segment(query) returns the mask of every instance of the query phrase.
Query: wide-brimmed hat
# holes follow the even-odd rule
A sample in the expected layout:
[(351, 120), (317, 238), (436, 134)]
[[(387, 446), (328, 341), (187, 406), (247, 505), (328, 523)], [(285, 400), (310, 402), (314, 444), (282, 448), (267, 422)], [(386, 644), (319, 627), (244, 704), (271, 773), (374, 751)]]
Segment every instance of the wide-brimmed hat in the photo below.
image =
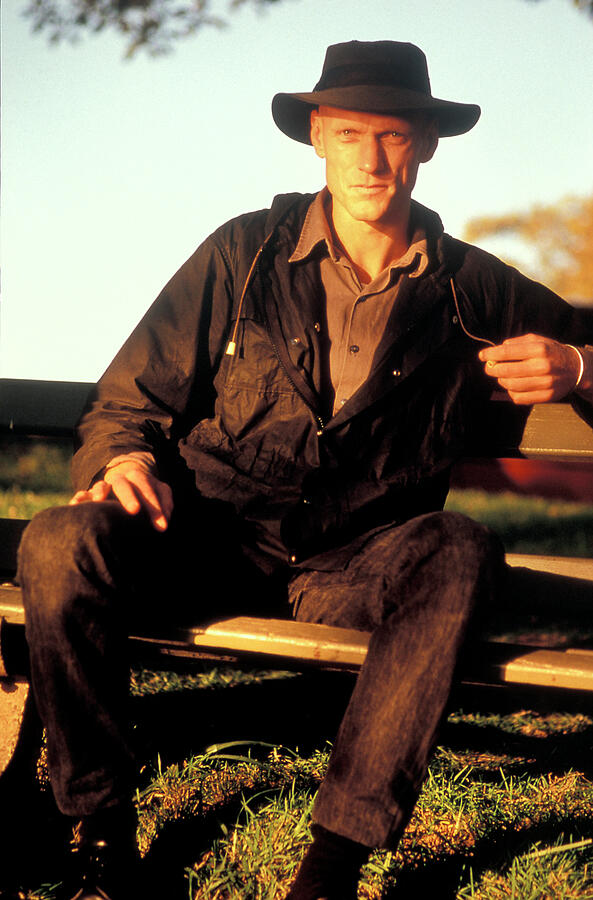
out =
[(467, 132), (476, 124), (481, 111), (478, 105), (441, 100), (432, 96), (426, 59), (421, 49), (410, 43), (387, 41), (367, 42), (351, 41), (330, 46), (327, 50), (320, 80), (310, 93), (278, 93), (272, 100), (272, 115), (277, 126), (290, 137), (300, 142), (310, 144), (310, 114), (312, 109), (320, 105), (371, 113), (396, 115), (414, 111), (425, 111), (437, 119), (440, 137), (451, 136)]

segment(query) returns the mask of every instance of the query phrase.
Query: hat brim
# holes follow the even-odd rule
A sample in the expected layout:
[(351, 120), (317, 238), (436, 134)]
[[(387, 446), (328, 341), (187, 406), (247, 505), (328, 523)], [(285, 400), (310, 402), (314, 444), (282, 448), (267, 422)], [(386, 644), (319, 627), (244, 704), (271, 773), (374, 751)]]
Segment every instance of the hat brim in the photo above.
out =
[(288, 136), (301, 143), (310, 144), (310, 111), (321, 105), (356, 111), (388, 115), (396, 115), (414, 111), (427, 111), (436, 118), (440, 137), (454, 136), (468, 132), (477, 122), (481, 113), (480, 106), (443, 100), (415, 91), (374, 84), (367, 86), (344, 86), (308, 93), (280, 93), (275, 95), (272, 102), (272, 115), (277, 126)]

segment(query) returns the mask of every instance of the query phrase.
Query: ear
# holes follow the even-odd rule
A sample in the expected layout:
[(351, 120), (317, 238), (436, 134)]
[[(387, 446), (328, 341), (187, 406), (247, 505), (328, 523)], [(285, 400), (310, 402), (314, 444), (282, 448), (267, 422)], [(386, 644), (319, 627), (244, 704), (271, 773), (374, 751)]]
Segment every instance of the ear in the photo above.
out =
[(439, 138), (438, 133), (438, 126), (436, 121), (432, 121), (426, 128), (422, 140), (422, 147), (419, 156), (420, 162), (423, 163), (427, 162), (433, 157), (438, 145)]
[(310, 116), (311, 127), (310, 134), (311, 142), (317, 155), (321, 158), (325, 158), (325, 151), (323, 137), (323, 133), (322, 120), (318, 110), (313, 109)]

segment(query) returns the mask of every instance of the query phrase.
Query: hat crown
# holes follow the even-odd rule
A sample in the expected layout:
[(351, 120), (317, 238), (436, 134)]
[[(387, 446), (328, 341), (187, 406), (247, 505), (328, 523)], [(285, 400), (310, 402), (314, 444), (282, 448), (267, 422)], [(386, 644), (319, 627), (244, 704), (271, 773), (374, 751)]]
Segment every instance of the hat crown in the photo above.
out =
[(439, 137), (462, 134), (470, 130), (476, 123), (480, 115), (480, 107), (474, 104), (461, 103), (440, 99), (432, 95), (426, 58), (422, 50), (414, 44), (387, 40), (373, 42), (353, 41), (336, 44), (327, 48), (321, 78), (311, 93), (277, 93), (272, 100), (272, 114), (277, 125), (287, 135), (300, 142), (310, 144), (311, 110), (323, 106), (380, 115), (404, 116), (414, 112), (424, 112), (437, 122)]
[(418, 47), (410, 43), (390, 41), (364, 42), (351, 41), (330, 46), (326, 52), (321, 78), (315, 87), (314, 91), (358, 85), (384, 85), (416, 91), (430, 96), (431, 92), (426, 57)]

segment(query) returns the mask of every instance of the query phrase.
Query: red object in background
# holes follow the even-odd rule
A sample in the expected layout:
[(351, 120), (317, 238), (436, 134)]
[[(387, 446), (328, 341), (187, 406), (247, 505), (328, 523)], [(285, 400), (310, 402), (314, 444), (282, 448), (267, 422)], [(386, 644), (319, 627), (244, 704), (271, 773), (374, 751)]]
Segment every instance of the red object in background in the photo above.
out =
[(526, 495), (533, 495), (553, 499), (573, 500), (580, 502), (593, 502), (593, 471), (589, 464), (574, 462), (553, 462), (519, 459), (504, 459), (475, 462), (469, 461), (458, 466), (454, 473), (452, 480), (452, 487), (481, 489), (494, 492), (499, 492), (507, 490)]

